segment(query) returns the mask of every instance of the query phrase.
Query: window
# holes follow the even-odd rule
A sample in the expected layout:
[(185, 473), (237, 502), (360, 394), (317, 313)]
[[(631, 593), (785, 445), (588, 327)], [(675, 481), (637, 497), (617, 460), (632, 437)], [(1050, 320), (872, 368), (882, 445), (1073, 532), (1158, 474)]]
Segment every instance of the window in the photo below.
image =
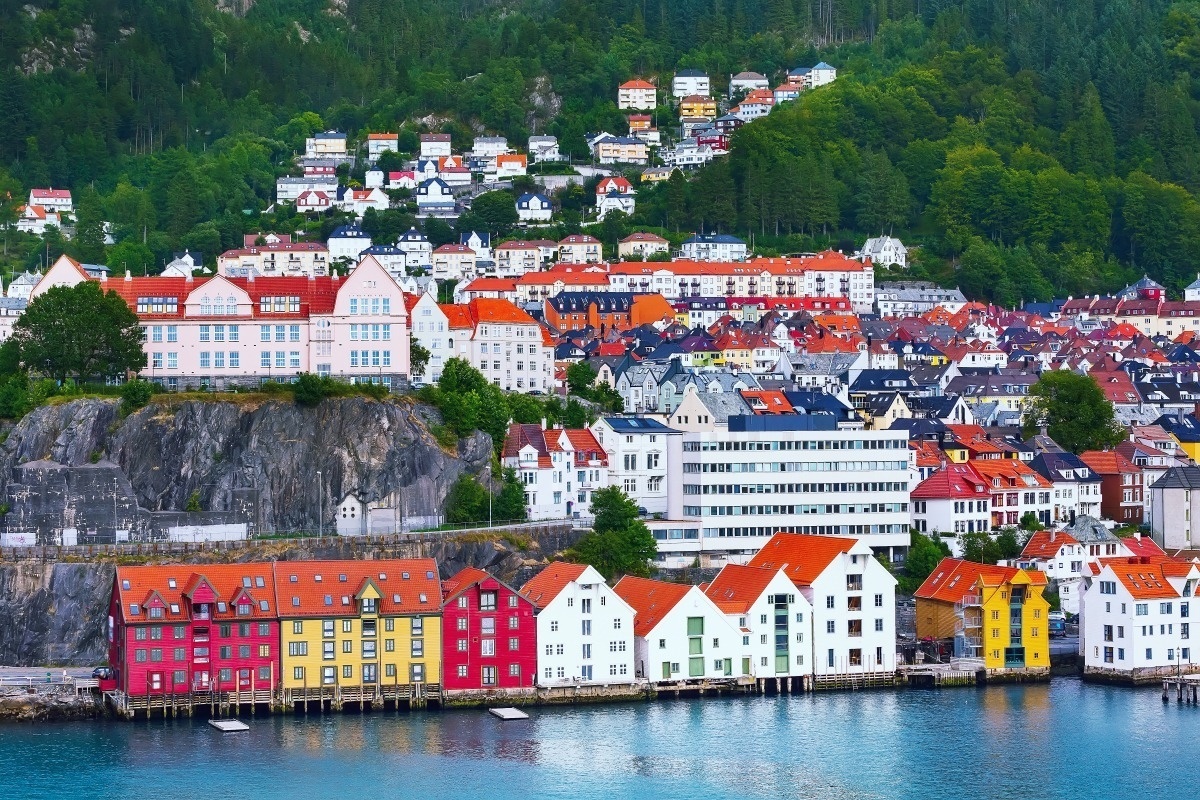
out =
[(353, 679), (353, 665), (343, 665), (342, 670), (342, 678)]
[(826, 607), (829, 609), (835, 609), (835, 596), (828, 596), (826, 600)]
[(831, 634), (836, 632), (836, 624), (834, 620), (828, 620), (827, 623), (827, 633), (831, 633)]
[(497, 593), (494, 591), (485, 591), (480, 593), (480, 611), (495, 611), (497, 606)]
[(480, 643), (481, 647), (480, 651), (482, 656), (495, 656), (495, 639), (487, 638), (483, 638)]
[(423, 648), (423, 639), (413, 639), (411, 643), (411, 656), (415, 658), (418, 657), (423, 657), (424, 653)]

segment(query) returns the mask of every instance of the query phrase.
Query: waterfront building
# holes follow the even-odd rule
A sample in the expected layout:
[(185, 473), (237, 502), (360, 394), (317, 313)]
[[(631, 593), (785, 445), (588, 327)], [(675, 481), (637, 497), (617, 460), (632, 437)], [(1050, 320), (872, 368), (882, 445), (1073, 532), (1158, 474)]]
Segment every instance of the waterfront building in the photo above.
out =
[(1031, 534), (1014, 566), (1027, 570), (1037, 570), (1046, 574), (1050, 587), (1058, 592), (1061, 610), (1069, 614), (1079, 614), (1079, 591), (1081, 586), (1086, 548), (1066, 530), (1043, 530)]
[(635, 611), (634, 646), (637, 677), (656, 683), (686, 684), (708, 680), (740, 677), (740, 632), (730, 624), (723, 612), (696, 586), (671, 583), (633, 576), (624, 576), (613, 589)]
[(943, 558), (916, 592), (916, 634), (919, 639), (953, 639), (955, 656), (980, 659), (989, 671), (1020, 669), (1048, 670), (1050, 665), (1048, 617), (1050, 606), (1043, 594), (1047, 584), (1046, 574), (1038, 571), (982, 564), (953, 558)]
[(1081, 600), (1079, 649), (1084, 658), (1084, 677), (1134, 682), (1156, 682), (1163, 677), (1200, 671), (1190, 637), (1191, 608), (1200, 574), (1200, 567), (1193, 563), (1173, 561), (1165, 557), (1132, 557), (1100, 559), (1092, 565), (1092, 576), (1086, 578)]
[(741, 675), (751, 675), (760, 680), (802, 677), (812, 674), (812, 607), (808, 600), (782, 569), (727, 564), (705, 589), (705, 593), (725, 614), (730, 623), (740, 632), (741, 656)]
[(239, 702), (269, 702), (280, 682), (279, 633), (273, 572), (269, 562), (221, 565), (122, 566), (117, 568), (110, 606), (107, 633), (110, 667), (114, 670), (117, 690), (125, 704), (168, 702), (167, 697), (185, 697), (200, 693), (221, 703), (237, 697)]
[(437, 563), (432, 559), (388, 559), (365, 561), (324, 561), (276, 562), (274, 571), (281, 639), (282, 674), (285, 703), (328, 698), (338, 702), (421, 696), (440, 682), (441, 658), (440, 588)]
[[(737, 415), (728, 417), (727, 428), (682, 433), (678, 458), (668, 458), (664, 474), (668, 501), (665, 518), (649, 522), (658, 542), (658, 565), (668, 567), (686, 566), (697, 559), (705, 566), (747, 562), (776, 532), (859, 537), (889, 561), (898, 560), (909, 540), (909, 448), (905, 430), (840, 430), (835, 415), (814, 413), (789, 415)], [(602, 439), (615, 470), (624, 465)], [(623, 476), (614, 472), (614, 482), (619, 486)]]
[(474, 567), (466, 567), (442, 583), (443, 612), (442, 655), (445, 690), (449, 692), (484, 691), (530, 688), (535, 685), (537, 664), (537, 635), (533, 603), (514, 589), (485, 572)]
[(874, 555), (868, 537), (850, 538), (839, 536), (778, 533), (769, 540), (749, 562), (748, 566), (783, 571), (811, 606), (812, 632), (809, 652), (815, 686), (837, 684), (849, 677), (863, 681), (859, 685), (892, 682), (896, 666), (896, 646), (895, 578)]
[(553, 562), (523, 586), (519, 593), (535, 607), (537, 640), (537, 685), (545, 687), (572, 685), (603, 685), (629, 683), (635, 681), (634, 609), (608, 585), (596, 568), (587, 565)]

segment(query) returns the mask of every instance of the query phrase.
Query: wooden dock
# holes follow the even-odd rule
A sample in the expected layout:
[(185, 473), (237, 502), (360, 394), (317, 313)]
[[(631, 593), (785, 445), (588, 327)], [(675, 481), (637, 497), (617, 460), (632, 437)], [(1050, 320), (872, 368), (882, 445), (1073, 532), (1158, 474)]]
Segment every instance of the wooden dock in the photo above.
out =
[(247, 724), (237, 720), (227, 719), (215, 720), (209, 720), (209, 725), (224, 733), (248, 731), (249, 727)]
[(1181, 675), (1173, 677), (1164, 678), (1163, 685), (1162, 699), (1163, 703), (1169, 703), (1172, 690), (1176, 693), (1177, 702), (1183, 704), (1200, 705), (1200, 675), (1194, 674), (1190, 675)]
[(492, 708), (488, 709), (489, 713), (498, 718), (505, 721), (530, 719), (528, 714), (514, 707), (500, 707), (498, 708)]

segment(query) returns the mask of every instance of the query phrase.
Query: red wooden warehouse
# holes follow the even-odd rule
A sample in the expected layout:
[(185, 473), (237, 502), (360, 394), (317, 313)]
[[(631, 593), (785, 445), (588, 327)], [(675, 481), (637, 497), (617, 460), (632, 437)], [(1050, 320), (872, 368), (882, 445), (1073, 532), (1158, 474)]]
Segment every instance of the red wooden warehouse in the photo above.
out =
[(481, 570), (467, 567), (443, 582), (442, 644), (443, 648), (443, 686), (447, 691), (533, 688), (536, 678), (536, 627), (533, 604), (507, 585)]

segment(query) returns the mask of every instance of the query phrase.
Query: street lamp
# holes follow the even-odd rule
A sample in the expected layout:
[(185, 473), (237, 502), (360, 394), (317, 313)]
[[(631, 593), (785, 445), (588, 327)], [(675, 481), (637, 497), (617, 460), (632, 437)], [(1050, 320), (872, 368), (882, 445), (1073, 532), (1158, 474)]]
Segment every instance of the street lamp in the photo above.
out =
[(489, 460), (487, 467), (488, 478), (486, 487), (488, 496), (489, 509), (488, 528), (492, 527), (493, 523), (493, 496), (491, 484), (492, 484), (492, 466)]
[(319, 538), (323, 538), (323, 491), (322, 472), (317, 470), (318, 488), (318, 516)]

